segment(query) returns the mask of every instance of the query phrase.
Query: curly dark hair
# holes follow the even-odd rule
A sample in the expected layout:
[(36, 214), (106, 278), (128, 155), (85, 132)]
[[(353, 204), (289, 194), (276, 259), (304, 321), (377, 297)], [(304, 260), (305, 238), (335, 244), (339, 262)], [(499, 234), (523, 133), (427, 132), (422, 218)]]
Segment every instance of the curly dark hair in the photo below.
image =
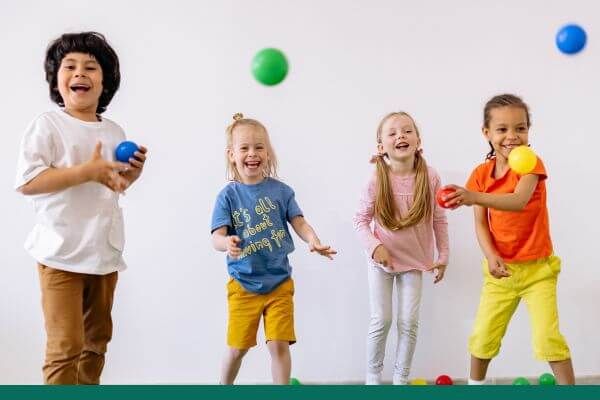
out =
[(52, 101), (63, 107), (64, 102), (58, 90), (57, 85), (58, 70), (64, 57), (69, 53), (75, 52), (88, 54), (94, 57), (101, 67), (103, 75), (103, 91), (99, 99), (98, 107), (96, 112), (100, 114), (104, 112), (120, 85), (120, 75), (119, 60), (117, 55), (113, 48), (108, 44), (105, 38), (102, 34), (95, 32), (83, 32), (79, 33), (70, 33), (64, 34), (55, 40), (51, 42), (46, 51), (44, 66), (47, 81), (49, 85), (50, 97)]

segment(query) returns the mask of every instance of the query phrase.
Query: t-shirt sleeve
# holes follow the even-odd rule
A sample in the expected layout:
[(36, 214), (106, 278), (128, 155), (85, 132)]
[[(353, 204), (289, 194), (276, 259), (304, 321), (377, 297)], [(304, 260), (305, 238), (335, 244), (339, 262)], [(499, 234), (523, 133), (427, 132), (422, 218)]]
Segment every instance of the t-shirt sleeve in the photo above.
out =
[(294, 217), (299, 216), (303, 216), (303, 213), (296, 201), (294, 191), (290, 188), (288, 189), (287, 198), (288, 198), (287, 203), (286, 219), (287, 219), (289, 223)]
[(211, 234), (217, 229), (226, 226), (232, 228), (233, 226), (231, 218), (231, 208), (225, 192), (221, 192), (217, 197), (214, 208), (212, 217), (211, 226)]
[(471, 174), (466, 184), (466, 188), (469, 190), (478, 192), (482, 192), (484, 191), (482, 179), (482, 172), (481, 174), (482, 167), (477, 167)]
[(540, 181), (543, 180), (547, 179), (547, 173), (544, 165), (542, 160), (541, 160), (538, 156), (537, 161), (535, 168), (529, 173), (532, 174), (538, 175)]
[(48, 121), (41, 117), (39, 117), (30, 124), (27, 128), (21, 142), (18, 156), (16, 177), (15, 181), (14, 188), (17, 189), (28, 183), (44, 171), (51, 167), (55, 161), (55, 146), (53, 140), (53, 128)]

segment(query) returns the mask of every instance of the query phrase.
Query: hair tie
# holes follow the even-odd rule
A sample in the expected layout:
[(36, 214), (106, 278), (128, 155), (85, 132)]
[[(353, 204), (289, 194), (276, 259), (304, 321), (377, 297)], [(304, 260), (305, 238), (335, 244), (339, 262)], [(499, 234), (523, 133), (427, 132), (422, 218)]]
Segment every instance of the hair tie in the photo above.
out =
[(233, 116), (233, 120), (236, 121), (238, 121), (244, 118), (243, 114), (241, 113), (235, 113)]

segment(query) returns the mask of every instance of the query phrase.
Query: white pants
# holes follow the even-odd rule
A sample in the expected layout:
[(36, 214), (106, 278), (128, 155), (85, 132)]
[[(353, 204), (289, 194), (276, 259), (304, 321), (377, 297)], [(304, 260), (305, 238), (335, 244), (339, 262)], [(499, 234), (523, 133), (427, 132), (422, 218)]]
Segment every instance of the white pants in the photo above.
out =
[(399, 273), (387, 273), (373, 261), (369, 260), (368, 271), (370, 302), (370, 321), (367, 344), (367, 376), (373, 376), (380, 375), (382, 371), (387, 337), (392, 321), (392, 297), (394, 280), (396, 284), (397, 300), (397, 316), (396, 320), (398, 333), (394, 371), (394, 383), (407, 383), (417, 338), (420, 302), (422, 290), (422, 272), (417, 270)]

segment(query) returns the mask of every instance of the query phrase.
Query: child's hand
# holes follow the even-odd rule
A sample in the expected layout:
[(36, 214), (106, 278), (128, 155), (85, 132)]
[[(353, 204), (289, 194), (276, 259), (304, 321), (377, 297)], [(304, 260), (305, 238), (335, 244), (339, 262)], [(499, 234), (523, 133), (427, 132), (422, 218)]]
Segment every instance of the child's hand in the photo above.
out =
[(128, 187), (129, 183), (120, 173), (129, 170), (129, 164), (108, 161), (102, 158), (101, 151), (102, 147), (102, 143), (98, 142), (90, 159), (82, 165), (82, 169), (88, 181), (94, 181), (103, 184), (111, 190), (118, 193), (122, 192)]
[(455, 209), (463, 205), (468, 206), (475, 204), (476, 197), (474, 192), (468, 190), (462, 187), (455, 185), (447, 185), (441, 189), (450, 189), (455, 191), (441, 197), (444, 202), (446, 207), (450, 209)]
[(231, 235), (233, 236), (227, 236), (226, 246), (228, 255), (233, 258), (236, 259), (240, 256), (242, 251), (240, 247), (238, 246), (241, 241), (239, 237), (235, 235)]
[(391, 267), (391, 257), (389, 253), (386, 248), (382, 245), (379, 245), (375, 250), (373, 253), (373, 260), (377, 263), (387, 268)]
[(129, 182), (129, 185), (137, 180), (141, 174), (145, 163), (146, 159), (147, 148), (143, 146), (139, 146), (139, 151), (134, 152), (134, 157), (130, 158), (129, 161), (130, 168), (126, 171), (120, 174)]
[(439, 282), (444, 278), (445, 272), (447, 265), (439, 264), (435, 264), (433, 268), (429, 271), (435, 274), (434, 281), (434, 285), (435, 284)]
[(504, 262), (501, 257), (494, 255), (487, 257), (488, 263), (489, 271), (491, 275), (498, 279), (505, 277), (509, 277), (511, 276)]
[(316, 252), (321, 255), (330, 259), (333, 260), (333, 259), (332, 255), (337, 254), (337, 251), (336, 251), (329, 246), (325, 245), (322, 245), (319, 240), (314, 240), (309, 243), (309, 248), (311, 252)]

